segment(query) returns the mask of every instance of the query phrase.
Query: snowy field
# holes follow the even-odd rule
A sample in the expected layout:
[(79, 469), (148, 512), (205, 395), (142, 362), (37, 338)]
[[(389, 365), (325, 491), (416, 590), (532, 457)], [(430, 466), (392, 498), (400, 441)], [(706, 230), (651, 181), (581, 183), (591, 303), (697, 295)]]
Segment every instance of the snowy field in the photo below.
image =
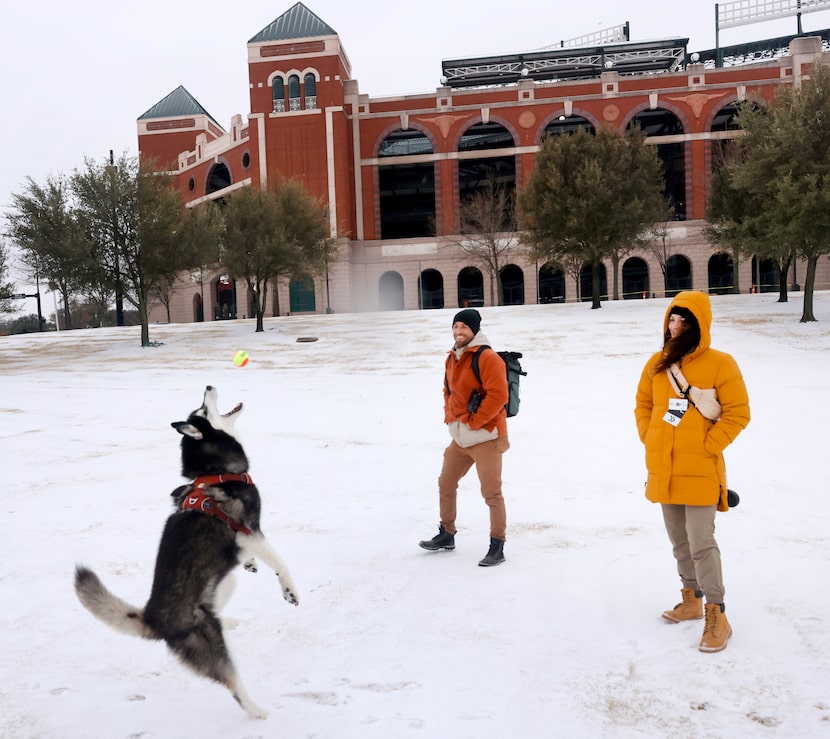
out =
[[(713, 297), (713, 346), (736, 356), (749, 389), (753, 421), (726, 453), (730, 487), (741, 493), (741, 506), (717, 518), (733, 637), (722, 654), (698, 653), (702, 622), (667, 625), (659, 614), (679, 601), (679, 583), (659, 509), (643, 497), (644, 464), (633, 416), (635, 387), (644, 361), (658, 347), (667, 300), (606, 302), (600, 311), (578, 304), (483, 309), (483, 329), (495, 347), (525, 352), (521, 414), (510, 422), (511, 449), (505, 457), (504, 486), (508, 517), (507, 563), (494, 569), (476, 566), (488, 545), (488, 516), (473, 473), (462, 482), (455, 552), (427, 553), (416, 545), (437, 532), (437, 477), (448, 436), (441, 417), (442, 366), (454, 310), (271, 318), (257, 335), (252, 321), (150, 327), (158, 347), (140, 348), (137, 327), (0, 338), (0, 448), (7, 467), (5, 555), (0, 566), (2, 681), (0, 685), (0, 735), (10, 738), (189, 737), (320, 739), (619, 737), (830, 737), (830, 478), (827, 436), (830, 354), (830, 292), (816, 294), (817, 323), (800, 324), (801, 294), (780, 305), (775, 294)], [(71, 587), (76, 561), (90, 565), (114, 593), (141, 607), (149, 594), (158, 540), (179, 476), (179, 436), (170, 426), (200, 404), (205, 385), (217, 385), (221, 409), (245, 402), (238, 424), (263, 501), (263, 529), (288, 563), (300, 592), (300, 608), (285, 604), (273, 574), (237, 571), (238, 589), (225, 614), (241, 622), (227, 637), (251, 697), (271, 714), (266, 721), (249, 720), (225, 689), (188, 672), (164, 646), (112, 632), (81, 607)], [(238, 348), (252, 356), (245, 369), (231, 363)]]

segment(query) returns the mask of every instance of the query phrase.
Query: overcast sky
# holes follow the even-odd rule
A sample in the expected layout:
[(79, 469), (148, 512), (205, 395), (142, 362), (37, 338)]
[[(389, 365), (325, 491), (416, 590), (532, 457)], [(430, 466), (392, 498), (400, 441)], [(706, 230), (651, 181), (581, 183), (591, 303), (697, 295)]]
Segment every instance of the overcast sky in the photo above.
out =
[[(217, 1), (147, 0), (139, 4), (89, 0), (66, 3), (26, 0), (5, 7), (0, 32), (3, 113), (0, 117), (0, 214), (6, 213), (11, 193), (21, 191), (27, 175), (41, 183), (49, 174), (71, 174), (87, 156), (102, 161), (110, 152), (137, 154), (136, 118), (182, 84), (226, 130), (233, 114), (248, 114), (247, 41), (293, 5), (293, 1), (234, 3)], [(377, 96), (429, 92), (439, 85), (442, 59), (535, 50), (630, 21), (631, 40), (688, 36), (690, 52), (715, 47), (715, 3), (710, 0), (689, 0), (671, 5), (635, 0), (627, 4), (612, 0), (577, 4), (544, 0), (456, 2), (421, 0), (404, 5), (372, 0), (309, 0), (304, 4), (340, 35), (362, 93)], [(721, 45), (796, 32), (795, 17), (721, 31)], [(830, 10), (803, 16), (804, 31), (830, 27)]]

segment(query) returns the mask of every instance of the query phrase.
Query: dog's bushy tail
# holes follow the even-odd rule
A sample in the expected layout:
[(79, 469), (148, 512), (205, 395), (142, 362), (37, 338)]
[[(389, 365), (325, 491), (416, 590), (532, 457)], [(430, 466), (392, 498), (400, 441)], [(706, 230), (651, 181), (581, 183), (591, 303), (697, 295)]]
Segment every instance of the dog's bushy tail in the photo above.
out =
[(103, 584), (95, 573), (83, 566), (77, 566), (75, 577), (75, 590), (80, 601), (94, 616), (111, 627), (124, 633), (148, 639), (156, 640), (160, 638), (144, 621), (143, 610), (133, 607), (110, 592)]

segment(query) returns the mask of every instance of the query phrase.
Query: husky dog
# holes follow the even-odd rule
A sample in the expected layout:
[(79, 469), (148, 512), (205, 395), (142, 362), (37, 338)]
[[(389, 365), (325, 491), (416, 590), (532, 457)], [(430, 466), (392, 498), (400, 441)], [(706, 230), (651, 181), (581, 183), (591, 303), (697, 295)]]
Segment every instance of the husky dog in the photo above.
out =
[(226, 686), (251, 718), (266, 718), (267, 714), (248, 695), (229, 656), (218, 614), (232, 593), (232, 571), (241, 561), (249, 560), (247, 567), (256, 570), (251, 558), (257, 557), (277, 573), (285, 601), (298, 606), (297, 592), (285, 563), (269, 544), (260, 529), (260, 496), (248, 473), (248, 460), (233, 428), (243, 404), (222, 415), (217, 411), (217, 389), (207, 386), (201, 407), (191, 413), (187, 420), (170, 424), (181, 434), (182, 475), (193, 481), (172, 492), (177, 510), (168, 518), (160, 541), (151, 593), (144, 609), (133, 607), (111, 593), (90, 569), (78, 565), (74, 585), (80, 601), (98, 619), (119, 631), (153, 640), (164, 640), (175, 654), (191, 669)]

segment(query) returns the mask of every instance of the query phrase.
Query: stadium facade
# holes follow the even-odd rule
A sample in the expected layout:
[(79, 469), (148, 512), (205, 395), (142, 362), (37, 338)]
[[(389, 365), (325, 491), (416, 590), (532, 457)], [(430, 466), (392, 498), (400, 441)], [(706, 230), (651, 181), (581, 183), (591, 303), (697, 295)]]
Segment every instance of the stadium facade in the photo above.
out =
[[(665, 165), (666, 192), (675, 212), (653, 247), (625, 255), (618, 267), (620, 297), (641, 299), (687, 289), (728, 292), (734, 284), (731, 257), (718, 253), (702, 234), (712, 169), (719, 147), (740, 134), (734, 121), (738, 104), (748, 100), (765, 106), (780, 85), (799, 85), (817, 60), (830, 63), (825, 32), (689, 54), (685, 37), (634, 43), (625, 38), (591, 39), (524, 54), (443, 61), (440, 86), (430, 93), (377, 98), (361, 93), (338, 33), (299, 2), (247, 41), (251, 112), (233, 117), (227, 131), (181, 86), (137, 119), (139, 152), (166, 165), (190, 205), (225, 198), (241, 187), (273, 188), (280, 178), (297, 178), (328, 206), (331, 236), (338, 238), (338, 255), (325, 274), (280, 281), (265, 315), (493, 305), (496, 295), (486, 270), (460, 247), (460, 203), (494, 174), (501, 183), (520, 188), (527, 179), (543, 137), (585, 128), (641, 126)], [(252, 312), (245, 282), (221, 271), (201, 271), (180, 276), (170, 302), (170, 319), (177, 322), (249, 317)], [(500, 274), (506, 305), (571, 301), (590, 293), (590, 267), (575, 275), (530, 260), (517, 243)], [(777, 291), (778, 276), (772, 264), (753, 258), (738, 264), (739, 291)], [(802, 261), (793, 265), (786, 280), (795, 288), (807, 269)], [(816, 288), (830, 287), (828, 260), (821, 260)], [(613, 265), (603, 264), (603, 292), (612, 293)], [(167, 321), (167, 309), (157, 305), (150, 319)]]

